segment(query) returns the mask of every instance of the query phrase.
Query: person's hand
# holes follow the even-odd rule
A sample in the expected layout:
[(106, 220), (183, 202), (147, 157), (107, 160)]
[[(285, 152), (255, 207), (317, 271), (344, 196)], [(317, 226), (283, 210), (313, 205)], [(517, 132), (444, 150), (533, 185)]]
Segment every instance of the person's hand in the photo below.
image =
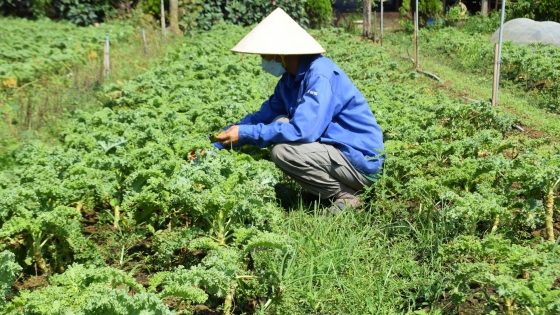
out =
[(233, 145), (239, 142), (239, 126), (237, 125), (233, 125), (235, 126), (232, 126), (223, 133), (220, 134), (216, 136), (216, 140), (220, 143), (225, 146), (228, 146)]

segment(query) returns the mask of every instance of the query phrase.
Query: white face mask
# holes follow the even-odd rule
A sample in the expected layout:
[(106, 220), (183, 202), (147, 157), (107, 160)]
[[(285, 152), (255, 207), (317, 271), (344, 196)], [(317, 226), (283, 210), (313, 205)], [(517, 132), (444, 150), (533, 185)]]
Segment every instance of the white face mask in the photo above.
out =
[(262, 62), (262, 69), (276, 77), (278, 77), (285, 73), (286, 71), (283, 67), (281, 63), (274, 60), (274, 58), (269, 61), (266, 61), (263, 57)]

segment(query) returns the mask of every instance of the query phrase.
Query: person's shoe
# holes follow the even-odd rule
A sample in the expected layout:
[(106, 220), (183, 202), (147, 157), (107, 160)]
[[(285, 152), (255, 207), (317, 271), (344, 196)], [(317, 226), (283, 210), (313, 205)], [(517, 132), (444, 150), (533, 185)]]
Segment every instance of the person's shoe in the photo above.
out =
[(362, 204), (362, 200), (356, 196), (357, 191), (341, 183), (341, 190), (331, 198), (333, 201), (331, 206), (327, 209), (329, 213), (338, 214), (343, 210), (347, 208), (352, 208), (358, 210)]
[(321, 214), (323, 215), (328, 214), (332, 214), (336, 215), (339, 214), (347, 207), (346, 204), (340, 201), (336, 201)]

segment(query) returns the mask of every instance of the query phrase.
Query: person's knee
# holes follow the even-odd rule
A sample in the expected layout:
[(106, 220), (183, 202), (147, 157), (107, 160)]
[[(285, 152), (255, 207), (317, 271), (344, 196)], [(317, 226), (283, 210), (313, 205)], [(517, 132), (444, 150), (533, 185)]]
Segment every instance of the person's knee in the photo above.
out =
[(276, 117), (273, 120), (273, 122), (280, 122), (287, 123), (289, 122), (289, 118), (285, 115), (280, 115)]
[(291, 155), (290, 151), (292, 151), (290, 145), (286, 144), (275, 144), (271, 151), (271, 158), (274, 163), (281, 168), (282, 165), (286, 165), (290, 159), (289, 156)]

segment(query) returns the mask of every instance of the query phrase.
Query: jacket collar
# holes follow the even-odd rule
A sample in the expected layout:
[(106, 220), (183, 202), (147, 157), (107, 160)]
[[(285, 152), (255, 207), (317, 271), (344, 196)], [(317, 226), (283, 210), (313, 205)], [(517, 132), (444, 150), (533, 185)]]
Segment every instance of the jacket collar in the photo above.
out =
[(321, 55), (316, 54), (314, 55), (301, 55), (300, 59), (297, 73), (295, 77), (288, 73), (287, 74), (288, 79), (287, 82), (289, 86), (294, 86), (294, 85), (299, 83), (305, 76), (305, 75), (308, 71), (313, 61), (321, 56)]

